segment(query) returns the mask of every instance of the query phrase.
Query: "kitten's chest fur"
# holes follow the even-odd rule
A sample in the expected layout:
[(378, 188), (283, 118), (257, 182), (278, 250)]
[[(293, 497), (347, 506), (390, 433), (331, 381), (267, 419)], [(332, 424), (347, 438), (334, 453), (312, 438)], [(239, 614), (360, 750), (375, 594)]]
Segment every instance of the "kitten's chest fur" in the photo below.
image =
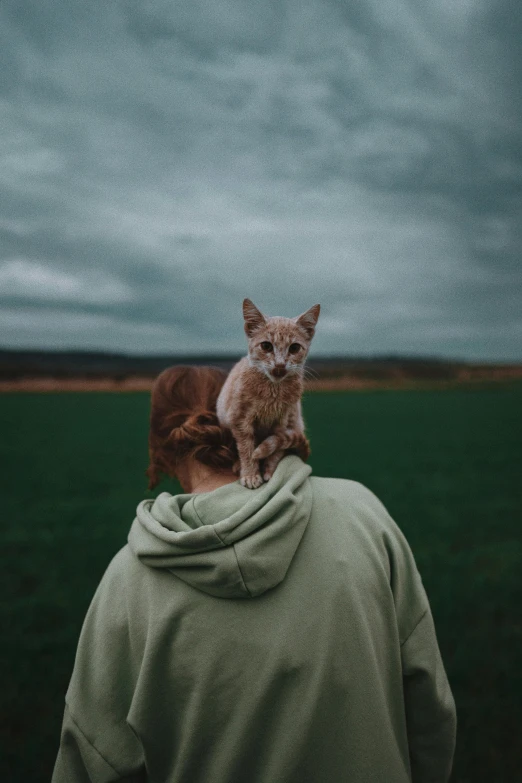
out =
[(253, 396), (248, 398), (252, 410), (256, 412), (256, 417), (260, 424), (269, 424), (280, 419), (289, 406), (296, 404), (302, 393), (302, 384), (298, 377), (290, 377), (276, 384), (272, 382), (259, 373), (255, 373), (257, 376), (254, 381), (257, 393)]
[(302, 392), (302, 384), (299, 378), (290, 378), (276, 385), (263, 377), (258, 381), (256, 394), (253, 398), (247, 396), (249, 412), (253, 419), (255, 438), (256, 443), (263, 441), (273, 430), (274, 425), (281, 422), (289, 408), (295, 406), (299, 400)]
[(257, 433), (264, 431), (268, 434), (276, 423), (280, 421), (288, 410), (299, 402), (303, 391), (303, 381), (300, 374), (293, 375), (284, 379), (279, 383), (274, 383), (257, 370), (249, 366), (248, 361), (244, 357), (232, 370), (218, 404), (227, 419), (239, 421), (247, 419), (253, 422)]

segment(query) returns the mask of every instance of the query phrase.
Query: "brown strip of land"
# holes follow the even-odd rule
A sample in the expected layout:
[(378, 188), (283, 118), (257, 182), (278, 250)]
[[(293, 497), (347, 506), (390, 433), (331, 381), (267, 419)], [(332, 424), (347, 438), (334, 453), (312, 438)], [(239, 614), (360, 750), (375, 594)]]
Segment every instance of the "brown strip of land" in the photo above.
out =
[[(462, 371), (452, 378), (420, 378), (399, 376), (374, 379), (347, 375), (340, 377), (312, 379), (305, 382), (305, 391), (342, 391), (374, 389), (441, 389), (494, 382), (495, 384), (513, 380), (522, 379), (522, 366), (509, 366), (511, 367), (494, 368), (471, 372)], [(155, 376), (128, 376), (124, 378), (104, 377), (67, 377), (63, 378), (51, 377), (31, 377), (6, 379), (0, 380), (0, 392), (138, 392), (150, 392)]]

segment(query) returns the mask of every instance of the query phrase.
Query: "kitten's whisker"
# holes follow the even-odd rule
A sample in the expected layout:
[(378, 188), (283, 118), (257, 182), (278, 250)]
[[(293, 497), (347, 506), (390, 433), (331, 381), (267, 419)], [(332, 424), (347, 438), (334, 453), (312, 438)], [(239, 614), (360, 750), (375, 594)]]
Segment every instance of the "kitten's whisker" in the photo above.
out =
[(314, 379), (314, 380), (319, 378), (319, 373), (311, 368), (309, 367), (305, 367), (304, 370), (304, 375), (305, 379)]

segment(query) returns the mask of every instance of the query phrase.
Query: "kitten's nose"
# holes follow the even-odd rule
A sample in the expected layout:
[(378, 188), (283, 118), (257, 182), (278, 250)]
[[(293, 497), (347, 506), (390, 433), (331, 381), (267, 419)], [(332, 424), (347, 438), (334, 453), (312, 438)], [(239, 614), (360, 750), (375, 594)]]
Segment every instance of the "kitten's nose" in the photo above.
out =
[(272, 371), (273, 376), (281, 378), (285, 376), (288, 373), (284, 364), (275, 364), (274, 368)]

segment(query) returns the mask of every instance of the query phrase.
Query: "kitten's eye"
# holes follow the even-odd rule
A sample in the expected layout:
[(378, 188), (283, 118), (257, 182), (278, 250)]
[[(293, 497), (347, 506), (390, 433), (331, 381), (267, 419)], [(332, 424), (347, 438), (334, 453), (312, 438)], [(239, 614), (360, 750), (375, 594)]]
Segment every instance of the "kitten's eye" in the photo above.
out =
[(289, 348), (289, 353), (294, 354), (298, 353), (301, 348), (301, 345), (297, 343), (292, 343)]
[(270, 352), (273, 350), (273, 347), (271, 343), (267, 341), (265, 341), (260, 344), (262, 349), (265, 351)]

